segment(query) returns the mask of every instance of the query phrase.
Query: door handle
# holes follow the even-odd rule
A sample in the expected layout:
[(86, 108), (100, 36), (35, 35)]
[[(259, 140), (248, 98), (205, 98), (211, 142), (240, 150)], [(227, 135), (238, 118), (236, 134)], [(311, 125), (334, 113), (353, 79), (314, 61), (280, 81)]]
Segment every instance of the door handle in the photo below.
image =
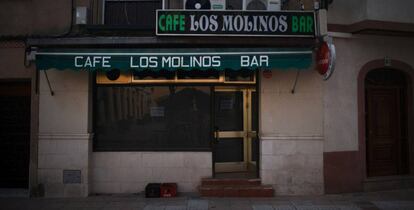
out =
[(218, 144), (219, 140), (219, 128), (218, 127), (214, 127), (214, 137), (212, 143), (213, 146), (217, 144)]

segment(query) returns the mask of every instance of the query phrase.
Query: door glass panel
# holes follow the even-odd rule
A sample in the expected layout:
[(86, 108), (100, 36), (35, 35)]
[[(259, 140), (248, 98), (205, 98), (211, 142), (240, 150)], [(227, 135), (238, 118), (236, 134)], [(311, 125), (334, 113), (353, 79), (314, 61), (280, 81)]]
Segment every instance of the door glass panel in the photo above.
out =
[(259, 148), (259, 143), (257, 138), (255, 137), (253, 137), (252, 140), (252, 145), (251, 143), (252, 149), (252, 155), (251, 159), (252, 161), (256, 161), (258, 160)]
[(251, 113), (252, 127), (252, 131), (257, 131), (258, 129), (258, 106), (257, 99), (258, 101), (257, 94), (254, 90), (251, 95), (252, 96), (251, 103), (251, 109), (252, 107)]
[(242, 92), (215, 92), (215, 124), (219, 129), (221, 131), (243, 131), (243, 96)]
[(219, 142), (216, 146), (215, 158), (216, 162), (241, 162), (244, 160), (243, 153), (244, 155), (243, 138), (224, 138), (226, 139), (219, 140)]

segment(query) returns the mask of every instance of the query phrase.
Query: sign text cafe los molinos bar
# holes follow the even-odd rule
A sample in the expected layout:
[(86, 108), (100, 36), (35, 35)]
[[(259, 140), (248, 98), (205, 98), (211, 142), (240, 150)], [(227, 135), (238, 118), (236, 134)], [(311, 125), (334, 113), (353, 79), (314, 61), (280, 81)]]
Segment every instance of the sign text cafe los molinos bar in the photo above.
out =
[(80, 70), (85, 69), (107, 71), (114, 69), (118, 69), (124, 71), (132, 70), (136, 71), (147, 70), (166, 70), (173, 71), (178, 69), (183, 70), (223, 70), (230, 69), (234, 70), (247, 69), (253, 70), (258, 69), (266, 70), (296, 68), (300, 69), (307, 68), (312, 61), (312, 51), (302, 49), (290, 50), (275, 48), (236, 48), (232, 49), (202, 48), (164, 48), (162, 49), (124, 49), (120, 50), (114, 49), (75, 49), (53, 50), (40, 50), (36, 55), (36, 61), (38, 69), (45, 70), (53, 68), (62, 70), (67, 69)]
[(314, 12), (285, 12), (263, 11), (221, 11), (207, 10), (203, 11), (191, 10), (157, 10), (157, 35), (162, 36), (168, 35), (173, 36), (262, 36), (297, 37), (314, 37), (316, 28)]

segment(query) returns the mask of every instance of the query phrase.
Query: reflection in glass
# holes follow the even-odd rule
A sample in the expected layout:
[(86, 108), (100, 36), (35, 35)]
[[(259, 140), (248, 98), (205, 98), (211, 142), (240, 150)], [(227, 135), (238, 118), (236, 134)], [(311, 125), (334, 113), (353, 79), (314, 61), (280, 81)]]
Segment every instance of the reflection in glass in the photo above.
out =
[(95, 127), (95, 135), (94, 146), (96, 150), (118, 150), (122, 151), (126, 150), (177, 149), (204, 149), (209, 148), (210, 132), (210, 87), (175, 86), (139, 86), (119, 87), (97, 86), (97, 92), (96, 105), (97, 113)]
[(235, 92), (215, 92), (215, 124), (219, 129), (221, 131), (243, 131), (243, 93), (239, 91)]

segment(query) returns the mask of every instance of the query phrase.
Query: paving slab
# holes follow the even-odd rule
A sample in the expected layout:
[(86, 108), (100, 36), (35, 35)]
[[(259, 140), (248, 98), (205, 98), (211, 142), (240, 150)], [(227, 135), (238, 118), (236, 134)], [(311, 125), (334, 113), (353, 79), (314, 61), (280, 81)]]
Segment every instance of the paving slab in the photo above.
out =
[(253, 210), (274, 210), (272, 206), (270, 205), (252, 205)]
[(208, 210), (209, 204), (207, 200), (189, 200), (187, 206), (187, 210)]
[(126, 210), (205, 210), (209, 209), (212, 210), (297, 210), (301, 209), (306, 210), (373, 210), (382, 209), (386, 210), (409, 209), (414, 209), (414, 189), (405, 190), (365, 193), (357, 193), (317, 196), (279, 196), (272, 198), (202, 198), (198, 196), (183, 196), (172, 198), (145, 198), (141, 195), (134, 194), (120, 195), (108, 195), (92, 196), (85, 198), (0, 198), (0, 210), (80, 210), (86, 209), (91, 210), (115, 210), (119, 209)]

